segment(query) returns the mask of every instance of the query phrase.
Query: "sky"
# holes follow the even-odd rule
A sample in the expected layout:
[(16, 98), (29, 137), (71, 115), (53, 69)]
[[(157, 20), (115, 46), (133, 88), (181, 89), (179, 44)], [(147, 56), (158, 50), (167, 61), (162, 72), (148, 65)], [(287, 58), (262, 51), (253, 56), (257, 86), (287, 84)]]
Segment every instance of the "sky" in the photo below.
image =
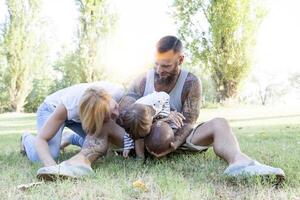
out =
[(270, 5), (270, 9), (268, 14), (261, 25), (258, 36), (257, 41), (257, 46), (255, 51), (256, 59), (256, 63), (254, 67), (254, 72), (257, 73), (268, 74), (276, 78), (276, 79), (285, 78), (286, 74), (296, 72), (300, 73), (300, 61), (299, 57), (300, 37), (300, 1), (296, 0), (273, 0)]
[[(104, 61), (111, 68), (109, 68), (117, 77), (122, 76), (129, 76), (134, 72), (140, 70), (153, 61), (154, 50), (155, 44), (160, 37), (171, 34), (176, 35), (176, 28), (173, 21), (168, 13), (171, 0), (166, 1), (156, 0), (112, 0), (113, 4), (119, 15), (119, 21), (114, 36), (106, 50)], [(300, 11), (299, 13), (300, 4), (300, 0), (272, 0), (268, 5), (269, 11), (258, 32), (257, 45), (255, 51), (255, 62), (251, 73), (267, 81), (269, 76), (273, 80), (287, 79), (287, 74), (295, 72), (300, 72), (300, 61), (299, 57), (300, 37)], [(52, 53), (55, 56), (62, 46), (71, 48), (74, 38), (78, 15), (73, 0), (44, 0), (43, 12), (46, 17), (52, 32), (52, 41), (51, 45)], [(5, 10), (4, 0), (0, 0), (0, 22), (3, 22)]]

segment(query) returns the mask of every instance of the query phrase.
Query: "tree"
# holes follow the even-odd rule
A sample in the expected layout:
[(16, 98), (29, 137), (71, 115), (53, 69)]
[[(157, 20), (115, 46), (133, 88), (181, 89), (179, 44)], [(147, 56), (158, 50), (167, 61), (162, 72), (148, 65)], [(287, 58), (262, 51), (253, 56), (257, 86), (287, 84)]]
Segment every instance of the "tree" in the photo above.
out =
[(62, 57), (61, 59), (56, 61), (53, 67), (56, 72), (61, 76), (57, 78), (59, 79), (58, 80), (53, 87), (56, 88), (53, 90), (57, 90), (82, 82), (87, 82), (85, 81), (85, 77), (86, 76), (79, 72), (81, 71), (81, 70), (79, 66), (79, 57), (77, 53), (72, 51), (73, 52), (68, 52), (61, 56)]
[(296, 73), (298, 72), (294, 73), (292, 73), (289, 77), (289, 81), (292, 87), (299, 89), (300, 89), (300, 72)]
[(25, 0), (21, 1), (17, 0), (7, 0), (8, 18), (5, 24), (3, 34), (3, 54), (5, 58), (7, 66), (4, 72), (3, 78), (5, 83), (6, 90), (8, 91), (10, 103), (10, 110), (19, 112), (22, 111), (25, 103), (25, 100), (31, 89), (32, 82), (34, 73), (33, 72), (44, 63), (45, 58), (42, 52), (46, 52), (46, 47), (43, 42), (43, 38), (38, 34), (41, 23), (39, 16), (41, 8), (41, 0)]
[(79, 11), (79, 24), (77, 32), (77, 47), (74, 51), (68, 52), (62, 52), (61, 59), (54, 64), (54, 69), (62, 75), (61, 77), (54, 87), (60, 89), (78, 83), (95, 81), (103, 78), (104, 74), (102, 59), (102, 54), (105, 50), (106, 43), (109, 39), (108, 36), (114, 29), (116, 21), (116, 14), (112, 12), (110, 6), (106, 0), (75, 0)]
[(80, 75), (80, 82), (91, 82), (100, 79), (103, 74), (103, 69), (101, 72), (101, 67), (102, 65), (101, 60), (102, 54), (105, 48), (107, 36), (111, 33), (114, 27), (116, 20), (116, 15), (112, 13), (108, 3), (104, 0), (76, 0), (80, 13), (80, 24), (78, 30), (79, 45), (76, 54), (78, 56), (77, 71)]
[(233, 97), (237, 94), (240, 85), (242, 81), (248, 73), (252, 63), (252, 51), (255, 44), (256, 34), (258, 28), (267, 11), (260, 5), (258, 0), (196, 0), (190, 1), (178, 0), (174, 0), (174, 16), (177, 21), (179, 37), (185, 42), (187, 47), (190, 65), (194, 66), (202, 64), (205, 71), (210, 73), (215, 84), (218, 95), (217, 100), (220, 101)]

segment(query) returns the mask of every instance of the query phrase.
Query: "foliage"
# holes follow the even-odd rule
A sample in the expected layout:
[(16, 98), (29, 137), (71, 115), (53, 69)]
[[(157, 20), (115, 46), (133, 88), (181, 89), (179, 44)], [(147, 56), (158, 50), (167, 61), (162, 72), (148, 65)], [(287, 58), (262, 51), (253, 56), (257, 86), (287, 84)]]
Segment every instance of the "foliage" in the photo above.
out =
[(218, 95), (218, 101), (224, 100), (228, 98), (233, 97), (237, 94), (240, 85), (242, 81), (248, 73), (252, 63), (252, 51), (255, 44), (256, 34), (258, 28), (262, 20), (266, 13), (265, 9), (260, 5), (258, 0), (200, 0), (194, 1), (174, 0), (174, 7), (175, 9), (174, 14), (178, 27), (178, 33), (180, 37), (186, 44), (188, 52), (189, 62), (191, 66), (197, 66), (202, 63), (204, 69), (210, 74), (215, 84)]
[(40, 104), (44, 101), (45, 97), (51, 93), (51, 88), (53, 85), (53, 78), (47, 74), (45, 75), (41, 75), (41, 76), (36, 78), (33, 80), (32, 89), (26, 99), (26, 103), (24, 107), (25, 108), (25, 112), (36, 112), (37, 109)]
[(10, 105), (9, 104), (9, 94), (7, 90), (7, 87), (4, 81), (3, 81), (5, 77), (5, 70), (6, 72), (7, 65), (6, 61), (2, 55), (3, 55), (1, 51), (1, 44), (0, 46), (0, 80), (3, 80), (1, 81), (0, 82), (0, 113), (4, 112), (9, 110)]
[(271, 74), (273, 72), (263, 70), (257, 67), (249, 76), (247, 79), (247, 84), (244, 85), (242, 91), (238, 95), (240, 102), (245, 103), (265, 105), (270, 104), (283, 102), (287, 100), (287, 95), (292, 93), (291, 83), (287, 81), (282, 81), (280, 75)]
[(215, 101), (217, 101), (216, 97), (217, 95), (214, 84), (214, 82), (211, 77), (204, 74), (203, 73), (201, 77), (202, 89), (202, 107), (211, 107), (212, 105), (218, 103)]
[(110, 11), (108, 1), (104, 0), (76, 0), (80, 13), (80, 22), (78, 30), (78, 37), (79, 41), (78, 48), (74, 56), (78, 56), (77, 64), (73, 66), (76, 70), (73, 71), (80, 74), (79, 82), (91, 82), (100, 79), (103, 74), (101, 59), (106, 44), (106, 40), (105, 40), (112, 31), (114, 27), (116, 19), (116, 15)]
[(17, 112), (22, 111), (25, 103), (25, 100), (31, 89), (33, 77), (35, 70), (43, 65), (45, 61), (45, 57), (46, 47), (43, 41), (42, 34), (38, 31), (42, 23), (39, 18), (41, 2), (40, 0), (27, 0), (23, 1), (11, 0), (6, 0), (9, 15), (5, 25), (3, 38), (3, 46), (4, 48), (3, 53), (5, 57), (7, 65), (3, 78), (6, 90), (8, 91), (9, 97), (10, 109)]
[(291, 76), (290, 74), (289, 81), (290, 82), (292, 87), (296, 87), (294, 88), (300, 89), (300, 72), (296, 73), (293, 73)]
[(104, 0), (76, 0), (77, 6), (80, 12), (77, 39), (77, 47), (74, 51), (63, 53), (53, 66), (56, 71), (58, 72), (59, 76), (57, 80), (51, 89), (53, 91), (67, 87), (77, 83), (97, 81), (104, 77), (104, 73), (102, 59), (103, 55), (102, 54), (105, 49), (106, 39), (108, 39), (108, 35), (113, 31), (116, 19), (116, 14), (112, 13), (108, 2)]
[(57, 90), (82, 82), (84, 82), (82, 75), (82, 73), (78, 73), (79, 68), (78, 64), (79, 62), (79, 58), (76, 52), (72, 52), (68, 53), (64, 56), (62, 56), (62, 59), (56, 61), (56, 62), (53, 66), (54, 69), (59, 75), (57, 82), (56, 82), (54, 87)]

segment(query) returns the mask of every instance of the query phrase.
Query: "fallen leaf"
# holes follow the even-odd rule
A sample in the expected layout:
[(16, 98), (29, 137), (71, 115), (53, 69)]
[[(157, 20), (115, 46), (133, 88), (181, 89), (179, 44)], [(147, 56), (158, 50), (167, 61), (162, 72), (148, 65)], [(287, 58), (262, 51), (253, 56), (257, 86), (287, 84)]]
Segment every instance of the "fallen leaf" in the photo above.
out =
[(148, 190), (145, 184), (142, 180), (138, 179), (140, 180), (135, 180), (137, 181), (133, 182), (133, 187), (141, 190), (145, 192), (149, 191)]

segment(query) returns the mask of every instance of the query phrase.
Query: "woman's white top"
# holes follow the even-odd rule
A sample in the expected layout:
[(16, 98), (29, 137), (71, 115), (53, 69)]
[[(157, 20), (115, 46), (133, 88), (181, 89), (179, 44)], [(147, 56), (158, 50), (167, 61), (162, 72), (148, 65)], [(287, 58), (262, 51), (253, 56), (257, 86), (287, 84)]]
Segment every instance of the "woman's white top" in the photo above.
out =
[(124, 91), (122, 87), (122, 86), (115, 84), (103, 81), (98, 81), (100, 82), (84, 83), (78, 84), (65, 88), (54, 93), (46, 97), (45, 101), (44, 102), (56, 107), (60, 104), (64, 105), (67, 111), (67, 118), (68, 120), (72, 120), (78, 122), (80, 122), (79, 115), (79, 105), (81, 98), (86, 90), (89, 88), (94, 87), (98, 87), (102, 88), (108, 92), (112, 97), (115, 101), (119, 102), (123, 95), (124, 95)]

